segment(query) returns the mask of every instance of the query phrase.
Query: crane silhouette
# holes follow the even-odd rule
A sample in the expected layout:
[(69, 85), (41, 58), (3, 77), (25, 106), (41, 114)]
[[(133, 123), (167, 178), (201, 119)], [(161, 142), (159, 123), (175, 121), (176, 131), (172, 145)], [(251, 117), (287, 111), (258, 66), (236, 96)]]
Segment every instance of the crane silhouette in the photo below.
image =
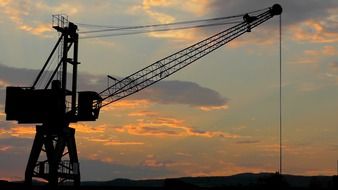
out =
[[(77, 32), (77, 26), (61, 15), (54, 16), (53, 28), (59, 32), (60, 36), (50, 54), (31, 87), (16, 87), (10, 86), (6, 88), (6, 102), (5, 111), (7, 120), (14, 120), (24, 124), (31, 123), (36, 124), (36, 133), (27, 165), (25, 173), (25, 184), (31, 184), (33, 177), (41, 178), (48, 181), (51, 186), (56, 186), (64, 182), (71, 182), (76, 186), (80, 185), (80, 168), (75, 139), (75, 129), (70, 127), (70, 123), (74, 123), (84, 121), (94, 121), (98, 119), (101, 108), (133, 94), (158, 82), (184, 68), (245, 33), (249, 32), (256, 27), (273, 17), (282, 13), (282, 7), (277, 3), (263, 12), (255, 15), (244, 14), (242, 22), (224, 30), (158, 61), (120, 80), (107, 76), (113, 80), (113, 84), (100, 92), (88, 91), (77, 91), (78, 51), (79, 34)], [(38, 89), (37, 85), (50, 62), (58, 47), (62, 48), (61, 58), (52, 74), (46, 84), (44, 88)], [(67, 88), (67, 78), (68, 70), (71, 70), (71, 82), (70, 89)], [(46, 160), (39, 160), (41, 152), (46, 154)], [(55, 79), (55, 75), (61, 70), (61, 79)]]

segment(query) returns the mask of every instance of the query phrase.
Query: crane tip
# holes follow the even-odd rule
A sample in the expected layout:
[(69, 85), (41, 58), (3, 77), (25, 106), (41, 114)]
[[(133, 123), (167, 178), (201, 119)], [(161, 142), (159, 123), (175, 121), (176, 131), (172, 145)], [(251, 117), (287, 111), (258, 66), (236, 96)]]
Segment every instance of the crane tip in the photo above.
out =
[(280, 4), (274, 4), (271, 9), (272, 16), (273, 15), (280, 15), (281, 14), (283, 10)]

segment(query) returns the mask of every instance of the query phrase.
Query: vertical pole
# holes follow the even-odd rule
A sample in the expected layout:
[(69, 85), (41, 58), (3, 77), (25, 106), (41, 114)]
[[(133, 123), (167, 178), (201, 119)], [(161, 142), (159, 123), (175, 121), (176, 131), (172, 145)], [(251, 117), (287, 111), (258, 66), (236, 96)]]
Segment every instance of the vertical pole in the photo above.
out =
[(63, 45), (63, 49), (62, 64), (62, 89), (64, 94), (64, 98), (66, 94), (67, 80), (67, 60), (68, 48), (67, 50), (68, 42), (68, 30), (66, 27), (63, 35), (64, 37)]
[(76, 109), (77, 91), (77, 76), (78, 58), (78, 34), (76, 33), (71, 37), (75, 38), (73, 39), (74, 41), (73, 58), (73, 71), (72, 88), (72, 103), (71, 108), (73, 113), (75, 114), (76, 110), (74, 109)]

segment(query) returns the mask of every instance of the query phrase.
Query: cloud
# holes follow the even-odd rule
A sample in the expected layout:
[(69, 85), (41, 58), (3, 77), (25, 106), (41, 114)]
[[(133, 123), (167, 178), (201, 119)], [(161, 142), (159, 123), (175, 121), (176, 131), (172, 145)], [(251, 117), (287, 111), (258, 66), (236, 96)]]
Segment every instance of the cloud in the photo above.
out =
[(143, 142), (133, 141), (124, 141), (113, 139), (96, 138), (88, 138), (88, 141), (92, 142), (96, 142), (104, 145), (105, 146), (111, 146), (128, 145), (144, 145), (144, 143)]
[[(180, 81), (174, 80), (176, 81), (162, 81), (131, 96), (127, 99), (121, 100), (104, 108), (103, 111), (107, 111), (119, 108), (126, 108), (131, 109), (139, 106), (148, 107), (151, 103), (168, 104), (177, 104), (186, 105), (206, 110), (226, 109), (227, 105), (227, 99), (223, 97), (217, 92), (211, 89), (204, 87), (192, 82)], [(3, 85), (24, 86), (31, 86), (33, 81), (38, 73), (38, 70), (27, 69), (10, 67), (0, 64), (0, 81), (3, 81)], [(79, 91), (87, 91), (87, 90), (99, 92), (106, 88), (106, 76), (100, 75), (94, 75), (86, 73), (79, 73), (78, 80)], [(0, 104), (4, 104), (5, 97), (4, 89), (0, 89)]]
[(110, 140), (112, 141), (105, 142), (104, 145), (107, 146), (113, 146), (128, 145), (144, 145), (144, 143), (143, 142), (131, 141), (126, 141), (114, 140)]
[(225, 106), (227, 103), (227, 99), (221, 96), (219, 93), (208, 88), (202, 87), (197, 84), (192, 82), (176, 81), (164, 81), (149, 88), (142, 91), (138, 97), (142, 99), (143, 98), (147, 98), (152, 101), (157, 103), (166, 104), (186, 104), (195, 107), (199, 107), (206, 106), (204, 107), (215, 106)]
[(323, 46), (322, 49), (316, 50), (305, 50), (304, 53), (305, 55), (310, 56), (334, 56), (338, 54), (338, 49), (336, 47), (327, 45), (328, 46)]
[(30, 125), (20, 125), (15, 122), (9, 121), (0, 121), (0, 137), (4, 138), (9, 137), (15, 137), (26, 138), (30, 138), (34, 137), (36, 130), (34, 126)]
[(77, 133), (81, 133), (81, 139), (91, 142), (98, 143), (105, 146), (114, 146), (133, 145), (144, 145), (144, 143), (143, 142), (135, 141), (125, 141), (117, 139), (112, 139), (112, 137), (110, 136), (106, 136), (105, 134), (107, 131), (107, 126), (106, 124), (100, 125), (91, 125), (84, 123), (73, 123), (69, 126), (75, 128)]
[(73, 123), (69, 125), (71, 126), (69, 127), (71, 127), (75, 128), (77, 132), (82, 133), (86, 133), (90, 134), (97, 133), (104, 133), (106, 129), (106, 125), (101, 125), (95, 126), (93, 127), (85, 123)]
[(310, 49), (304, 50), (303, 55), (297, 57), (295, 60), (291, 61), (291, 63), (302, 64), (317, 64), (322, 62), (324, 62), (320, 60), (324, 60), (328, 58), (334, 58), (338, 53), (338, 49), (334, 46), (328, 45), (324, 45), (323, 47), (315, 49)]
[(61, 13), (65, 13), (71, 16), (77, 14), (83, 8), (81, 3), (77, 2), (65, 2), (49, 3), (45, 1), (41, 0), (27, 0), (23, 1), (7, 0), (3, 0), (0, 2), (0, 6), (2, 9), (2, 17), (6, 18), (10, 21), (15, 24), (17, 28), (21, 30), (37, 36), (44, 37), (51, 37), (53, 29), (51, 28), (52, 24), (49, 20), (45, 19), (41, 19), (41, 17), (51, 17), (52, 14)]
[(36, 132), (35, 127), (31, 126), (17, 126), (10, 128), (10, 130), (8, 132), (11, 136), (25, 138), (30, 138), (34, 137), (34, 136)]
[(4, 89), (5, 87), (11, 85), (9, 83), (3, 80), (0, 80), (0, 89)]
[(142, 164), (138, 165), (126, 165), (115, 163), (108, 163), (96, 160), (80, 160), (82, 176), (82, 180), (110, 180), (118, 178), (141, 179), (158, 178), (162, 178), (171, 177), (177, 175), (177, 172), (168, 169), (164, 167), (150, 167)]
[(159, 161), (153, 154), (149, 154), (144, 161), (141, 162), (141, 165), (146, 167), (153, 168), (167, 168), (171, 167), (174, 163), (173, 161)]
[[(143, 2), (139, 4), (131, 6), (129, 9), (129, 13), (133, 14), (137, 13), (142, 14), (142, 13), (146, 15), (152, 23), (157, 23), (164, 24), (176, 22), (177, 18), (173, 14), (169, 14), (169, 12), (179, 12), (187, 14), (192, 14), (196, 16), (203, 16), (207, 11), (206, 9), (209, 1), (205, 0), (187, 0), (183, 1), (177, 0), (173, 0), (169, 1), (165, 0), (143, 0)], [(148, 34), (150, 37), (159, 38), (165, 38), (173, 40), (188, 41), (196, 41), (198, 35), (197, 30), (192, 29), (190, 30), (169, 31), (163, 32), (152, 32)]]
[(322, 23), (318, 21), (310, 19), (299, 24), (291, 26), (290, 29), (291, 34), (292, 32), (292, 37), (294, 40), (306, 42), (319, 43), (333, 43), (338, 41), (338, 33), (329, 31), (325, 23)]
[(4, 16), (8, 17), (20, 30), (25, 31), (38, 36), (47, 37), (49, 36), (51, 31), (52, 31), (51, 24), (46, 23), (42, 23), (38, 21), (34, 21), (38, 23), (34, 25), (31, 18), (30, 24), (25, 18), (31, 16), (31, 14), (34, 8), (34, 4), (33, 2), (28, 0), (24, 1), (15, 1), (9, 0), (7, 1), (1, 1), (0, 6), (3, 10)]
[(220, 106), (200, 106), (199, 109), (203, 111), (207, 111), (222, 110), (227, 110), (229, 108), (228, 105), (222, 105)]
[(144, 99), (133, 100), (132, 98), (131, 100), (125, 99), (127, 100), (122, 100), (115, 102), (114, 103), (109, 105), (102, 108), (102, 111), (110, 111), (114, 110), (129, 109), (133, 109), (143, 107), (147, 107), (152, 103), (148, 100)]
[[(282, 20), (283, 34), (286, 38), (290, 37), (294, 40), (302, 42), (323, 43), (332, 43), (336, 42), (338, 38), (337, 33), (338, 28), (337, 19), (337, 11), (338, 3), (334, 0), (328, 0), (324, 3), (319, 0), (298, 1), (290, 0), (282, 0), (274, 2), (269, 1), (253, 0), (249, 1), (243, 0), (229, 0), (225, 1), (211, 1), (208, 5), (210, 14), (217, 16), (236, 15), (239, 13), (243, 13), (268, 7), (271, 7), (275, 3), (279, 3), (283, 6)], [(230, 43), (230, 46), (237, 47), (249, 44), (266, 45), (271, 45), (276, 40), (277, 20), (276, 18), (274, 22), (268, 22), (263, 24), (256, 29), (254, 29), (254, 32), (244, 39), (238, 39), (235, 41)]]
[(121, 127), (115, 128), (116, 131), (122, 133), (127, 133), (131, 135), (149, 136), (164, 137), (197, 137), (212, 138), (216, 137), (223, 138), (235, 139), (240, 137), (239, 135), (227, 133), (219, 131), (212, 131), (198, 130), (193, 128), (186, 125), (184, 121), (172, 118), (164, 117), (159, 117), (151, 119), (140, 119), (135, 123), (125, 125)]
[(158, 116), (158, 113), (150, 111), (139, 111), (137, 112), (132, 112), (128, 114), (128, 116), (135, 117), (149, 117)]
[[(272, 2), (270, 1), (253, 0), (249, 1), (245, 0), (229, 0), (225, 1), (212, 1), (209, 5), (210, 9), (215, 16), (234, 15), (234, 14), (243, 13), (255, 10), (259, 10), (263, 8), (271, 7), (275, 3), (280, 3), (283, 9), (283, 16), (284, 24), (289, 25), (295, 24), (303, 21), (309, 18), (321, 20), (323, 17), (327, 17), (331, 16), (331, 10), (333, 7), (337, 7), (337, 1), (333, 0), (328, 0), (324, 3), (320, 0), (308, 0), (304, 1), (284, 0), (280, 0)], [(303, 14), (298, 14), (301, 12)]]
[(243, 140), (241, 141), (237, 141), (236, 144), (256, 144), (261, 142), (258, 140)]

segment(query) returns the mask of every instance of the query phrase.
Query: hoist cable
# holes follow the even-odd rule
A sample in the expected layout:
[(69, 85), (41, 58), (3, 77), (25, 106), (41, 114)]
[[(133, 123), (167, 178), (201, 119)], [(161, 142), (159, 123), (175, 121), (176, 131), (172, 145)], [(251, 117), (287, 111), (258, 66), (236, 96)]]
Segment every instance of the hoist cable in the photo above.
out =
[[(153, 28), (160, 27), (172, 26), (179, 25), (190, 24), (204, 22), (220, 21), (225, 20), (225, 17), (221, 17), (217, 18), (207, 19), (202, 20), (186, 21), (173, 23), (161, 24), (146, 25), (134, 26), (127, 26), (123, 27), (113, 26), (106, 26), (107, 29), (95, 30), (89, 31), (85, 31), (79, 32), (80, 34), (91, 33), (103, 32), (114, 31), (124, 30), (139, 29)], [(238, 16), (233, 16), (230, 18), (237, 18)], [(241, 17), (243, 16), (241, 15), (239, 16)]]
[[(237, 14), (239, 15), (235, 15), (223, 17), (217, 17), (213, 18), (196, 20), (186, 21), (177, 22), (173, 23), (159, 24), (148, 25), (138, 26), (114, 26), (102, 25), (83, 23), (75, 23), (80, 26), (91, 27), (101, 28), (122, 29), (128, 28), (129, 29), (132, 27), (138, 27), (142, 28), (147, 27), (152, 27), (173, 25), (180, 24), (187, 24), (192, 23), (209, 21), (222, 20), (234, 18), (241, 17), (245, 15), (245, 14)], [(268, 8), (263, 8), (265, 9), (261, 9), (249, 12), (247, 14), (251, 14), (267, 10)]]
[(147, 30), (131, 31), (115, 33), (105, 34), (90, 36), (83, 36), (79, 38), (81, 39), (88, 39), (93, 38), (108, 37), (117, 36), (128, 35), (145, 33), (156, 32), (160, 32), (176, 30), (182, 30), (186, 29), (199, 28), (215, 26), (231, 24), (237, 24), (243, 21), (234, 21), (232, 22), (207, 24), (198, 25), (194, 26), (186, 26), (175, 28), (167, 28), (163, 29)]
[[(87, 33), (91, 33), (106, 32), (113, 31), (126, 30), (141, 29), (152, 28), (169, 26), (182, 25), (197, 23), (204, 22), (209, 22), (220, 21), (228, 19), (232, 19), (242, 17), (244, 16), (244, 14), (241, 14), (237, 15), (223, 17), (219, 17), (207, 19), (196, 20), (188, 21), (184, 21), (172, 23), (160, 24), (145, 25), (131, 26), (113, 26), (101, 25), (82, 23), (76, 23), (80, 26), (91, 27), (102, 28), (107, 28), (105, 29), (97, 30), (87, 31), (78, 32), (83, 34)], [(250, 14), (259, 12), (269, 9), (267, 8), (249, 12), (246, 14)]]
[(280, 149), (279, 172), (281, 176), (282, 174), (282, 154), (283, 156), (282, 147), (282, 17), (280, 14), (279, 19), (279, 131)]

